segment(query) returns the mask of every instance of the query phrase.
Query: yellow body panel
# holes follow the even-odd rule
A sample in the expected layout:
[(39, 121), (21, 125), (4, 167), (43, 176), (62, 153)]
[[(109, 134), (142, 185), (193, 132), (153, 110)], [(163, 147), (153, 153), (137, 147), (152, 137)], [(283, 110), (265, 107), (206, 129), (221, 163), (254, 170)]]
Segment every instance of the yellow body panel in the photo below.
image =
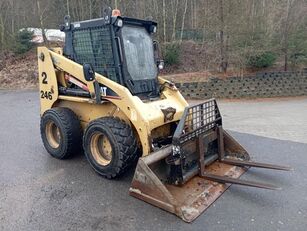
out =
[[(95, 119), (106, 116), (111, 116), (118, 117), (130, 123), (134, 129), (143, 151), (143, 156), (148, 155), (151, 151), (151, 131), (156, 128), (168, 123), (180, 120), (184, 109), (188, 104), (177, 89), (174, 87), (164, 87), (160, 99), (154, 101), (144, 102), (137, 96), (133, 96), (127, 88), (95, 72), (95, 81), (114, 91), (120, 98), (106, 98), (101, 104), (97, 104), (94, 98), (95, 94), (93, 81), (89, 82), (85, 80), (83, 72), (83, 66), (63, 56), (61, 48), (56, 48), (52, 51), (44, 47), (38, 47), (39, 82), (40, 89), (44, 94), (41, 98), (41, 115), (47, 110), (53, 107), (67, 107), (73, 110), (78, 116), (84, 129), (89, 122)], [(91, 99), (79, 97), (58, 95), (58, 84), (65, 85), (63, 78), (64, 72), (69, 74), (86, 85), (92, 97)], [(165, 122), (163, 113), (161, 110), (170, 107), (177, 109), (173, 120)], [(164, 84), (167, 80), (159, 78), (159, 83)], [(46, 74), (47, 84), (44, 80)], [(45, 98), (45, 92), (47, 93)]]
[[(117, 106), (109, 102), (104, 103), (100, 105), (99, 104), (95, 104), (83, 102), (70, 101), (66, 100), (60, 100), (53, 106), (60, 107), (66, 107), (71, 109), (77, 114), (79, 119), (81, 122), (83, 128), (86, 128), (86, 125), (91, 121), (102, 117), (111, 116), (118, 117), (123, 119), (128, 123), (130, 123), (129, 119), (124, 115), (122, 111), (118, 110)], [(77, 97), (72, 97), (75, 98)]]

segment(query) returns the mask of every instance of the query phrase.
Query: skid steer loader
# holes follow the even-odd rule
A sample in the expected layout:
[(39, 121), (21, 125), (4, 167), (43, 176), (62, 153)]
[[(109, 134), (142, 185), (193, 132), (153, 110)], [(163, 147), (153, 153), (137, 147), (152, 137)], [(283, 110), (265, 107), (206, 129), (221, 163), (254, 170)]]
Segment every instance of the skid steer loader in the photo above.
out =
[(129, 191), (131, 195), (177, 215), (187, 222), (191, 222), (216, 200), (231, 184), (236, 184), (269, 189), (277, 188), (268, 184), (246, 181), (238, 179), (249, 167), (256, 167), (283, 170), (290, 170), (288, 167), (252, 162), (246, 150), (223, 129), (221, 115), (216, 100), (212, 99), (193, 105), (189, 105), (174, 84), (158, 76), (158, 69), (164, 65), (160, 58), (158, 42), (152, 40), (152, 34), (156, 32), (157, 23), (150, 20), (143, 20), (120, 16), (119, 12), (106, 9), (102, 18), (72, 23), (67, 15), (60, 29), (66, 33), (65, 48), (56, 48), (38, 47), (38, 57), (41, 115), (41, 137), (46, 150), (53, 156), (60, 159), (66, 158), (82, 150), (93, 169), (101, 175), (111, 179), (121, 175), (138, 160), (133, 180)]

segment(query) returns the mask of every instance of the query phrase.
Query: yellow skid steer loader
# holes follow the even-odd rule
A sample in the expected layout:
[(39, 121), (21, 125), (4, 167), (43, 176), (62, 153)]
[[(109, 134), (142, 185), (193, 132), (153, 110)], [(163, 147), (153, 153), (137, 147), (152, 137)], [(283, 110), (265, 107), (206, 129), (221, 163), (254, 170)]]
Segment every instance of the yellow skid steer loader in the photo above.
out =
[(271, 185), (237, 179), (250, 167), (256, 167), (283, 170), (290, 170), (288, 167), (252, 162), (246, 150), (223, 129), (221, 115), (216, 101), (211, 99), (195, 105), (189, 106), (174, 84), (158, 76), (158, 69), (163, 67), (163, 62), (160, 58), (158, 42), (152, 40), (152, 34), (156, 32), (157, 24), (152, 21), (119, 16), (119, 10), (112, 14), (112, 10), (109, 8), (104, 11), (102, 18), (72, 23), (67, 15), (60, 29), (66, 33), (65, 48), (56, 48), (38, 47), (38, 57), (41, 115), (41, 137), (46, 150), (54, 157), (62, 159), (83, 150), (89, 163), (97, 173), (110, 179), (121, 175), (138, 160), (133, 180), (129, 191), (131, 195), (175, 214), (187, 222), (191, 222), (216, 200), (231, 184), (236, 184), (269, 189), (276, 189)]

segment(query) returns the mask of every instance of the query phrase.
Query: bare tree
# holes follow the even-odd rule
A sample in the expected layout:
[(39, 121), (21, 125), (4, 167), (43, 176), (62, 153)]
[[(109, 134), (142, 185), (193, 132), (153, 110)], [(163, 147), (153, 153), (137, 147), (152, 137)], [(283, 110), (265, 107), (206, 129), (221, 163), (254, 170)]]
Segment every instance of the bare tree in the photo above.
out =
[(173, 9), (172, 15), (173, 14), (172, 20), (173, 24), (172, 22), (173, 25), (172, 32), (172, 40), (174, 41), (176, 37), (176, 26), (177, 22), (178, 6), (179, 0), (173, 0), (171, 1), (172, 5), (172, 9)]
[(165, 0), (162, 0), (162, 4), (163, 16), (163, 40), (165, 44), (166, 41), (166, 9)]
[(306, 14), (307, 6), (303, 4), (306, 2), (303, 0), (284, 0), (284, 6), (279, 10), (281, 11), (283, 16), (281, 21), (280, 22), (281, 40), (281, 44), (282, 50), (284, 57), (284, 70), (287, 71), (289, 67), (289, 57), (290, 41), (296, 33), (298, 33), (300, 29), (300, 22), (304, 22), (306, 19)]
[(227, 52), (225, 44), (225, 37), (224, 33), (225, 31), (224, 14), (224, 2), (223, 0), (219, 0), (219, 13), (220, 29), (219, 33), (220, 37), (220, 51), (221, 61), (220, 65), (223, 72), (225, 73), (227, 72), (228, 64), (227, 56)]
[(42, 31), (42, 35), (44, 43), (48, 45), (48, 40), (46, 36), (45, 25), (45, 14), (48, 8), (45, 4), (45, 6), (44, 9), (41, 9), (41, 4), (40, 0), (37, 0), (36, 3), (37, 3), (37, 7), (39, 19), (41, 31)]
[(188, 0), (185, 0), (184, 8), (183, 19), (182, 17), (181, 31), (180, 38), (180, 42), (182, 42), (184, 29), (185, 25), (185, 19), (187, 11)]
[[(201, 46), (207, 48), (207, 62), (206, 67), (225, 72), (230, 69), (241, 68), (245, 67), (249, 58), (267, 51), (277, 54), (284, 60), (284, 69), (288, 70), (294, 55), (299, 54), (307, 56), (307, 44), (305, 48), (301, 38), (307, 37), (307, 32), (305, 28), (307, 24), (307, 0), (301, 0), (173, 0), (65, 0), (0, 0), (0, 50), (11, 48), (14, 41), (14, 34), (23, 28), (32, 27), (42, 28), (44, 38), (46, 42), (45, 28), (56, 28), (63, 21), (63, 17), (67, 14), (71, 15), (72, 21), (77, 21), (100, 17), (104, 8), (108, 6), (120, 9), (123, 15), (133, 17), (143, 18), (151, 15), (153, 20), (157, 21), (160, 28), (156, 37), (164, 43), (178, 39), (181, 43), (186, 39), (192, 39), (198, 45), (201, 40)], [(292, 44), (301, 44), (299, 47)]]

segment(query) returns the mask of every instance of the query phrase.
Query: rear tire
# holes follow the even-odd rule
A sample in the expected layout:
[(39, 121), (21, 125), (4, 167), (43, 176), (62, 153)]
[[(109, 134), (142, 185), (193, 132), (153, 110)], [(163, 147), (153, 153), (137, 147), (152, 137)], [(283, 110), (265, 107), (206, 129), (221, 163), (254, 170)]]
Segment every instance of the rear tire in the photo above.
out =
[(82, 149), (82, 131), (79, 119), (74, 112), (67, 108), (53, 108), (46, 111), (41, 118), (40, 128), (42, 141), (46, 149), (50, 155), (58, 159), (63, 159), (67, 158), (76, 153), (80, 153)]
[(131, 127), (121, 119), (112, 117), (102, 117), (104, 118), (97, 119), (91, 122), (84, 133), (83, 142), (84, 151), (88, 161), (97, 173), (109, 179), (117, 177), (124, 173), (137, 159), (137, 141)]

